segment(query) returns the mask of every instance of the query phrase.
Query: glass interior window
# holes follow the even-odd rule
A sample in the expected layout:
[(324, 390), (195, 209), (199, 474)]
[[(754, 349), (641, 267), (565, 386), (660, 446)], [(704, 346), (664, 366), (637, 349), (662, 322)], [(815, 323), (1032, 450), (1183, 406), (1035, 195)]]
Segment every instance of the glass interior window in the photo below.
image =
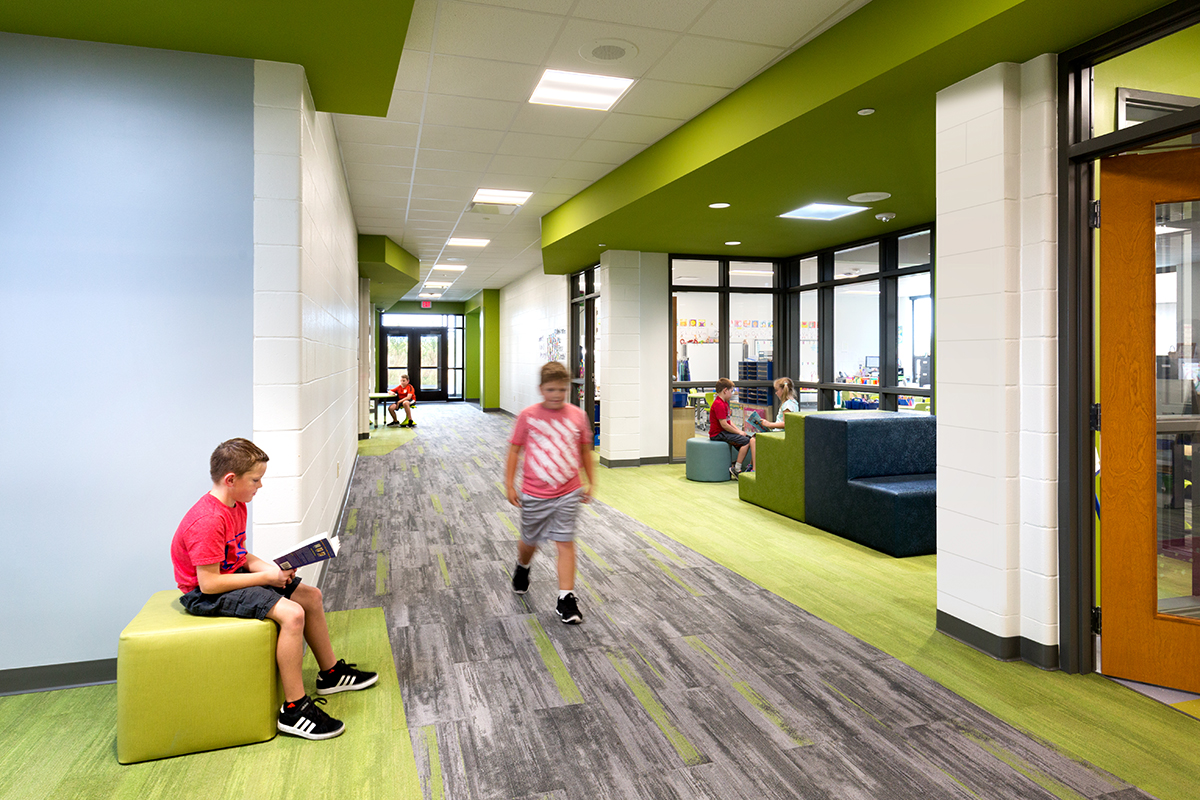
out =
[(740, 288), (775, 288), (775, 265), (771, 262), (735, 262), (729, 264), (729, 286)]
[(906, 396), (902, 395), (897, 398), (898, 406), (898, 411), (911, 413), (926, 414), (930, 414), (930, 398), (922, 396)]
[(1156, 543), (1158, 612), (1200, 619), (1200, 531), (1195, 530), (1193, 451), (1200, 429), (1200, 235), (1200, 201), (1156, 205), (1156, 321), (1157, 501)]
[(834, 409), (841, 410), (877, 410), (879, 406), (879, 395), (875, 393), (842, 390), (834, 392)]
[(880, 375), (879, 352), (879, 281), (870, 281), (834, 287), (834, 320), (833, 329), (835, 382), (846, 383), (878, 384)]
[(814, 256), (808, 258), (802, 259), (800, 263), (800, 285), (806, 285), (816, 283), (819, 279), (818, 264), (818, 257)]
[[(800, 292), (799, 303), (800, 307), (799, 336), (799, 352), (800, 371), (796, 381), (814, 383), (819, 381), (818, 346), (818, 292), (814, 290)], [(813, 391), (813, 402), (815, 411), (816, 395)]]
[(678, 259), (673, 259), (671, 263), (672, 267), (672, 284), (680, 286), (719, 286), (719, 262), (714, 260)]
[(926, 265), (931, 263), (931, 234), (928, 230), (903, 236), (898, 239), (898, 267), (901, 268)]
[(897, 282), (897, 380), (899, 386), (931, 388), (931, 363), (933, 307), (930, 289), (930, 273), (900, 276)]
[(389, 390), (400, 383), (400, 375), (407, 374), (409, 361), (408, 350), (408, 337), (406, 333), (401, 335), (387, 335), (387, 384), (385, 388)]
[[(1098, 64), (1093, 69), (1093, 136), (1098, 136), (1198, 103), (1197, 77), (1198, 65), (1196, 54), (1200, 52), (1200, 25), (1195, 25)], [(1149, 94), (1171, 95), (1175, 98), (1162, 98), (1165, 102), (1130, 102), (1127, 96), (1123, 113), (1119, 92), (1122, 88), (1136, 90), (1143, 96)]]
[(774, 353), (774, 330), (773, 326), (774, 298), (769, 294), (730, 293), (729, 298), (729, 363), (723, 377), (728, 377), (736, 381), (741, 380), (739, 368), (740, 362), (772, 361)]
[(878, 242), (868, 244), (835, 253), (835, 262), (834, 275), (835, 279), (855, 277), (879, 272), (880, 252), (880, 246)]
[(678, 381), (715, 381), (720, 378), (719, 351), (720, 341), (719, 318), (719, 296), (715, 293), (699, 293), (677, 292), (673, 296), (675, 311), (675, 340)]

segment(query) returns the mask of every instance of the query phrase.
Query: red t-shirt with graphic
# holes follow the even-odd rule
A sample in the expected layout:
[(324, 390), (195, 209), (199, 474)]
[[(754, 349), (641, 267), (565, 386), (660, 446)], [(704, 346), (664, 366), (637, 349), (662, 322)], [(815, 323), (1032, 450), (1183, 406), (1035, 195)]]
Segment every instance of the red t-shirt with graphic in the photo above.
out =
[(221, 574), (233, 573), (245, 565), (247, 560), (246, 538), (247, 508), (245, 503), (238, 502), (231, 508), (207, 492), (187, 513), (178, 527), (171, 544), (171, 555), (176, 583), (181, 591), (185, 593), (198, 586), (196, 566), (219, 563)]
[(548, 409), (542, 404), (536, 404), (523, 410), (518, 417), (509, 443), (525, 447), (522, 492), (536, 498), (560, 497), (582, 487), (579, 475), (582, 449), (590, 442), (593, 434), (585, 413), (576, 406), (567, 403), (560, 409)]
[(710, 430), (709, 434), (711, 439), (724, 430), (720, 423), (721, 419), (729, 419), (729, 408), (727, 402), (719, 396), (715, 396), (710, 411)]
[(398, 398), (398, 401), (407, 399), (411, 400), (415, 399), (415, 391), (411, 383), (406, 385), (401, 384), (392, 389), (392, 393), (396, 394)]

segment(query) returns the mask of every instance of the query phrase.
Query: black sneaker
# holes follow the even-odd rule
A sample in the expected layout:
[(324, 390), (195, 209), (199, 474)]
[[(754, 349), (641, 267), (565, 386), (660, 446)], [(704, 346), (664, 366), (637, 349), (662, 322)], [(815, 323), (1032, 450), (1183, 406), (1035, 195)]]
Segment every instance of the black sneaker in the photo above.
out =
[(528, 591), (529, 584), (530, 566), (522, 566), (518, 563), (515, 567), (512, 579), (512, 587), (515, 594), (524, 594)]
[(580, 624), (582, 621), (582, 616), (578, 608), (576, 597), (573, 593), (570, 593), (558, 599), (556, 610), (561, 619), (561, 622), (565, 624)]
[(387, 423), (387, 427), (403, 427), (402, 423), (398, 422), (393, 422)]
[(739, 463), (735, 463), (730, 466), (730, 470), (731, 479), (736, 480), (741, 471), (742, 471)]
[(353, 691), (365, 689), (375, 684), (378, 679), (378, 673), (355, 670), (356, 664), (347, 664), (344, 660), (340, 660), (328, 672), (319, 672), (316, 681), (316, 690), (318, 695), (328, 695), (346, 691)]
[(340, 735), (345, 731), (344, 723), (331, 717), (317, 705), (327, 703), (323, 698), (310, 699), (307, 695), (295, 703), (285, 703), (281, 708), (277, 722), (277, 728), (282, 732), (313, 740), (331, 739)]

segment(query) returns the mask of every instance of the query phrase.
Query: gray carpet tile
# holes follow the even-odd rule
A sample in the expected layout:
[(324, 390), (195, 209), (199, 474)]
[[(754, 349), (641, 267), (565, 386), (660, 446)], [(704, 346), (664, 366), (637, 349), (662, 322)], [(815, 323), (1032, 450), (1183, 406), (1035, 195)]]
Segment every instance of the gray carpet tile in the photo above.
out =
[(503, 497), (503, 465), (513, 418), (461, 404), (422, 404), (415, 439), (387, 455), (359, 457), (342, 532), (342, 552), (325, 571), (324, 588), (329, 609), (384, 608), (425, 798), (646, 798), (661, 799), (865, 798), (1074, 798), (1132, 800), (1149, 795), (1007, 725), (898, 661), (598, 501), (579, 511), (577, 593), (585, 621), (578, 627), (558, 622), (553, 547), (535, 557), (530, 592), (518, 597), (510, 589), (520, 513)]

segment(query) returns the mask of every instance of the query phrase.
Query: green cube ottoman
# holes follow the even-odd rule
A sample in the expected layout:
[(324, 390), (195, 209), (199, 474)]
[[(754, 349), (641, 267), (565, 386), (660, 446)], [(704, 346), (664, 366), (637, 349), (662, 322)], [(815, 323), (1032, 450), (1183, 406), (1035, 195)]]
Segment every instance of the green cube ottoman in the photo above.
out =
[(280, 694), (275, 655), (278, 627), (268, 620), (192, 616), (181, 607), (179, 590), (156, 592), (120, 635), (118, 649), (117, 690), (117, 758), (125, 764), (269, 740), (275, 736)]

